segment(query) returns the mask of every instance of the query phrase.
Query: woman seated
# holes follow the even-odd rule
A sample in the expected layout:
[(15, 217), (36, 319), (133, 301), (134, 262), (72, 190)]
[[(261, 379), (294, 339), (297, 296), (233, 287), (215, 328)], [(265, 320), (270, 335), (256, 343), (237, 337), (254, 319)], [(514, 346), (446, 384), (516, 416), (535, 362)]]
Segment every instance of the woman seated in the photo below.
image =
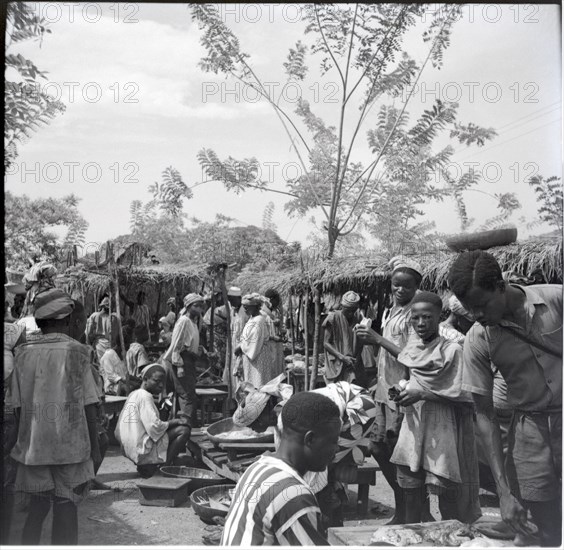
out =
[(157, 470), (160, 465), (172, 465), (174, 460), (185, 448), (190, 436), (190, 429), (186, 418), (174, 418), (168, 421), (161, 420), (154, 398), (163, 392), (165, 380), (165, 370), (160, 364), (151, 364), (143, 370), (141, 388), (132, 392), (129, 396), (120, 415), (116, 431), (116, 437), (120, 443), (123, 454), (137, 465), (137, 470), (142, 477), (151, 477)]

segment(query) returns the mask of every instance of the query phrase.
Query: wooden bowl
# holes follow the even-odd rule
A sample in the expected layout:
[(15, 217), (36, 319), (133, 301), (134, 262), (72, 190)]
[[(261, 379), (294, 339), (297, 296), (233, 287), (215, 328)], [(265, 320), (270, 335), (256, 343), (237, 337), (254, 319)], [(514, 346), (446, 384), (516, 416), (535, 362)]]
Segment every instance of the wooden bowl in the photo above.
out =
[(192, 508), (203, 521), (207, 523), (212, 523), (212, 518), (217, 516), (226, 518), (228, 511), (219, 509), (198, 502), (203, 498), (211, 498), (218, 499), (229, 494), (229, 490), (235, 488), (234, 484), (227, 484), (223, 485), (217, 485), (201, 488), (193, 492), (190, 498)]
[(274, 433), (266, 433), (263, 435), (257, 437), (247, 438), (235, 438), (231, 439), (225, 438), (220, 438), (216, 437), (218, 434), (230, 431), (235, 428), (233, 423), (232, 418), (227, 418), (211, 424), (207, 429), (208, 439), (217, 445), (221, 443), (274, 443)]
[(211, 486), (219, 484), (226, 479), (208, 470), (183, 466), (164, 466), (159, 469), (165, 477), (181, 478), (190, 480), (190, 483), (188, 487), (189, 492), (199, 489), (203, 487)]
[(471, 233), (464, 233), (445, 238), (446, 245), (453, 251), (457, 252), (477, 250), (485, 250), (497, 246), (504, 246), (512, 243), (517, 240), (517, 228), (513, 227), (506, 228), (479, 232)]

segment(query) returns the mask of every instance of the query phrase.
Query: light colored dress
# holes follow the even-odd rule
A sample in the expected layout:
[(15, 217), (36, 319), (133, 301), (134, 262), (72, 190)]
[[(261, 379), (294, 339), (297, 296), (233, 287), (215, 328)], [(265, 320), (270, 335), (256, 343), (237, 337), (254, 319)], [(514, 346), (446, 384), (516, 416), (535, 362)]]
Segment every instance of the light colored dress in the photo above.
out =
[(243, 380), (252, 384), (255, 388), (259, 388), (280, 374), (278, 367), (273, 359), (272, 349), (269, 347), (271, 332), (266, 316), (259, 314), (249, 319), (244, 328), (241, 336), (240, 345), (243, 352)]
[(166, 462), (166, 458), (169, 440), (167, 433), (169, 422), (161, 421), (152, 394), (146, 390), (141, 388), (132, 392), (129, 396), (119, 417), (116, 432), (116, 437), (120, 442), (123, 455), (130, 459), (136, 464), (157, 464)]

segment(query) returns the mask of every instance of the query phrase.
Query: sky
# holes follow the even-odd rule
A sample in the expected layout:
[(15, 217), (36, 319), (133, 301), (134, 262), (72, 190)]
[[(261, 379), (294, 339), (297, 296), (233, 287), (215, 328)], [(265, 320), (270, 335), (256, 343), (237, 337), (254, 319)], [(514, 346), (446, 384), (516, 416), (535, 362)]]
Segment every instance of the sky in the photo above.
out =
[[(271, 200), (275, 205), (273, 219), (282, 240), (307, 242), (313, 226), (309, 218), (290, 218), (284, 210), (287, 196), (251, 190), (237, 196), (218, 182), (201, 183), (204, 178), (196, 156), (203, 147), (215, 150), (220, 158), (258, 158), (263, 176), (274, 189), (285, 190), (284, 178), (298, 174), (297, 158), (286, 133), (269, 105), (224, 77), (204, 73), (197, 65), (204, 52), (199, 42), (200, 32), (185, 4), (80, 4), (51, 2), (33, 5), (50, 24), (51, 33), (40, 43), (31, 41), (9, 46), (8, 53), (20, 53), (49, 74), (44, 89), (64, 102), (67, 110), (20, 147), (20, 154), (13, 169), (5, 176), (5, 190), (33, 197), (60, 197), (73, 193), (81, 198), (79, 209), (89, 223), (85, 241), (99, 243), (128, 232), (130, 201), (151, 199), (146, 187), (158, 180), (165, 167), (174, 166), (193, 189), (194, 197), (184, 204), (186, 214), (211, 222), (218, 213), (233, 217), (239, 225), (262, 225), (263, 211)], [(477, 189), (465, 194), (469, 214), (477, 227), (496, 214), (496, 202), (488, 195), (515, 192), (523, 207), (517, 214), (531, 221), (538, 219), (536, 198), (526, 180), (533, 175), (562, 176), (561, 106), (561, 13), (557, 5), (471, 5), (464, 6), (462, 19), (455, 25), (442, 70), (427, 66), (407, 108), (413, 119), (439, 99), (459, 102), (459, 120), (497, 129), (498, 136), (480, 149), (456, 145), (451, 171), (465, 170), (472, 163), (485, 177)], [(282, 64), (296, 40), (310, 41), (299, 18), (299, 7), (287, 4), (217, 4), (224, 21), (234, 30), (255, 71), (279, 94), (285, 80)], [(298, 91), (310, 100), (314, 112), (331, 124), (338, 125), (340, 85), (334, 73), (319, 77), (319, 58), (310, 58), (308, 78), (297, 88), (287, 88), (280, 104), (291, 113)], [(436, 222), (437, 231), (459, 233), (460, 224), (453, 201), (425, 205), (425, 218)], [(419, 36), (429, 14), (405, 40), (405, 48), (417, 62), (422, 62), (427, 51)], [(371, 162), (365, 136), (378, 111), (375, 106), (362, 130), (355, 160)], [(385, 103), (398, 105), (402, 98), (384, 98)], [(518, 224), (520, 237), (532, 232)], [(345, 133), (349, 140), (353, 124), (347, 124)], [(551, 230), (542, 224), (533, 233)], [(441, 6), (431, 3), (429, 12)], [(437, 145), (450, 143), (445, 137)]]

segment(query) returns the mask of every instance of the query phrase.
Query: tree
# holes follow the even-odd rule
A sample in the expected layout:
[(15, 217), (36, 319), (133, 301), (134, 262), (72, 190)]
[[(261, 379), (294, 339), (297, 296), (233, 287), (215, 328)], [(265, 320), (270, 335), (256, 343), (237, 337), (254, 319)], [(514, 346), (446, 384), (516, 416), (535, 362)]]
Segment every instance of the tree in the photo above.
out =
[[(5, 250), (6, 264), (18, 268), (28, 267), (28, 259), (33, 256), (51, 261), (60, 261), (67, 250), (73, 245), (83, 245), (85, 230), (89, 226), (78, 210), (79, 198), (71, 194), (60, 199), (52, 198), (31, 199), (25, 195), (17, 196), (8, 191), (5, 194)], [(67, 227), (66, 237), (61, 241), (50, 228), (54, 226)]]
[(538, 211), (541, 220), (557, 228), (561, 234), (563, 227), (562, 222), (564, 214), (563, 209), (563, 196), (562, 181), (560, 177), (554, 176), (545, 179), (541, 174), (530, 178), (529, 183), (533, 189), (537, 196), (537, 200), (540, 204)]
[(14, 69), (19, 75), (20, 81), (14, 82), (5, 77), (5, 169), (9, 168), (14, 161), (18, 154), (17, 144), (22, 143), (31, 137), (33, 132), (46, 125), (58, 115), (65, 111), (65, 105), (40, 89), (40, 79), (47, 80), (46, 73), (39, 70), (34, 63), (20, 54), (7, 53), (11, 46), (23, 41), (33, 39), (37, 40), (41, 43), (45, 34), (52, 32), (47, 27), (43, 18), (38, 17), (34, 12), (31, 3), (15, 2), (7, 2), (7, 38), (5, 62), (6, 66), (5, 75), (9, 74), (9, 68)]
[[(275, 191), (292, 197), (285, 207), (289, 214), (302, 216), (313, 209), (321, 209), (329, 257), (334, 253), (337, 240), (354, 232), (360, 227), (377, 232), (382, 225), (405, 230), (421, 213), (419, 206), (430, 200), (441, 200), (447, 193), (457, 197), (469, 186), (478, 184), (480, 176), (477, 172), (465, 174), (457, 180), (448, 175), (447, 166), (454, 150), (451, 146), (433, 152), (433, 144), (438, 136), (446, 132), (460, 144), (481, 146), (496, 135), (493, 129), (457, 121), (457, 104), (438, 101), (410, 126), (407, 106), (426, 66), (441, 67), (454, 22), (461, 16), (461, 5), (446, 5), (437, 10), (422, 34), (426, 54), (422, 63), (418, 63), (402, 50), (403, 37), (415, 28), (426, 7), (420, 4), (309, 4), (301, 7), (307, 35), (312, 38), (309, 46), (300, 41), (290, 50), (284, 66), (286, 83), (303, 81), (307, 74), (306, 56), (308, 52), (320, 60), (319, 70), (322, 77), (332, 72), (340, 82), (341, 96), (336, 125), (330, 125), (314, 114), (308, 101), (299, 96), (294, 117), (281, 105), (281, 101), (261, 79), (250, 63), (250, 55), (242, 51), (237, 37), (222, 20), (215, 6), (208, 4), (191, 4), (192, 16), (203, 32), (201, 42), (207, 53), (200, 63), (202, 71), (226, 75), (253, 89), (270, 104), (288, 136), (303, 172), (294, 180), (286, 181), (288, 191)], [(231, 156), (222, 161), (212, 149), (203, 148), (197, 158), (209, 179), (222, 181), (226, 188), (238, 193), (248, 189), (272, 190), (259, 177), (258, 160), (253, 157), (238, 161)], [(369, 124), (372, 128), (367, 134), (372, 157), (367, 165), (355, 159), (361, 147), (357, 138)], [(382, 104), (385, 95), (402, 99), (400, 108)], [(369, 116), (372, 109), (379, 104), (375, 124)], [(434, 184), (437, 173), (444, 186), (440, 189)]]

